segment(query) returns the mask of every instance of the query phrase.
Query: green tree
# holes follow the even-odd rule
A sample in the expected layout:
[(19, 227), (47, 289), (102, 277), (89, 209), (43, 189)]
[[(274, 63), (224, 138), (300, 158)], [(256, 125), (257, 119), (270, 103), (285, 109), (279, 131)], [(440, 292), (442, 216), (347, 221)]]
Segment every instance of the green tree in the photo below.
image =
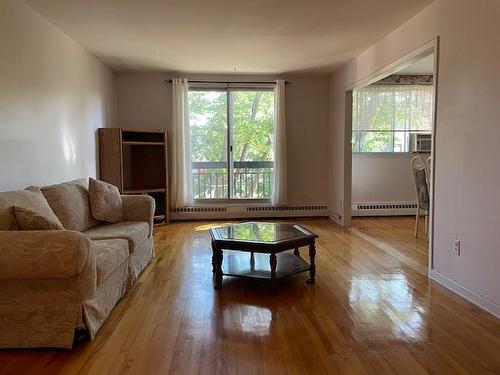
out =
[(236, 91), (231, 93), (232, 97), (233, 137), (233, 159), (239, 161), (272, 161), (273, 157), (273, 148), (272, 144), (274, 115), (274, 93), (262, 91)]
[(227, 140), (227, 129), (226, 106), (227, 100), (225, 92), (209, 91), (211, 92), (199, 91), (189, 91), (189, 116), (191, 132), (192, 160), (196, 162), (215, 162), (227, 160), (226, 148)]

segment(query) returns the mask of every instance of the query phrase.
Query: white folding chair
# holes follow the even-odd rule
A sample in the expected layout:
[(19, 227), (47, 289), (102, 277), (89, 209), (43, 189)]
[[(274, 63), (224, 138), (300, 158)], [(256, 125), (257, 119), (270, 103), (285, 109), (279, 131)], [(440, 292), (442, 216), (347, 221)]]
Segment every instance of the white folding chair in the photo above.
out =
[(427, 236), (428, 230), (428, 225), (429, 203), (429, 190), (428, 181), (427, 177), (429, 173), (427, 170), (427, 163), (423, 158), (419, 156), (415, 156), (411, 162), (411, 168), (414, 181), (415, 185), (415, 189), (417, 197), (417, 210), (416, 215), (415, 234), (415, 238), (418, 238), (418, 233), (419, 221), (422, 210), (425, 216), (425, 233)]

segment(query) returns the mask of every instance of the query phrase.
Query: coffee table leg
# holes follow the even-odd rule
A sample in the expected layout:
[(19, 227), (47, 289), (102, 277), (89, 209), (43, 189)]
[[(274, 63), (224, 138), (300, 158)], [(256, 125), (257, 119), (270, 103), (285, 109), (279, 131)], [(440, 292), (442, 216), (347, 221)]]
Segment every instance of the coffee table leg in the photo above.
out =
[(216, 257), (217, 249), (216, 251), (216, 246), (214, 242), (212, 242), (212, 252), (213, 250), (212, 259), (212, 268), (213, 276), (215, 276), (217, 262)]
[(255, 263), (254, 252), (251, 252), (250, 261), (250, 267), (253, 272), (255, 268)]
[(277, 258), (275, 254), (270, 254), (270, 261), (271, 275), (270, 279), (271, 289), (271, 294), (275, 295), (277, 292), (277, 281), (276, 274), (277, 262)]
[(299, 248), (295, 248), (293, 253), (295, 254), (293, 255), (300, 256), (300, 253)]
[(316, 251), (315, 247), (315, 243), (314, 242), (310, 244), (309, 249), (310, 266), (309, 268), (310, 278), (306, 281), (311, 284), (315, 282), (315, 276), (316, 272), (315, 259)]
[(214, 289), (221, 289), (222, 287), (222, 278), (223, 280), (222, 269), (223, 253), (222, 249), (219, 249), (214, 243), (212, 244), (213, 250), (212, 262), (213, 268)]

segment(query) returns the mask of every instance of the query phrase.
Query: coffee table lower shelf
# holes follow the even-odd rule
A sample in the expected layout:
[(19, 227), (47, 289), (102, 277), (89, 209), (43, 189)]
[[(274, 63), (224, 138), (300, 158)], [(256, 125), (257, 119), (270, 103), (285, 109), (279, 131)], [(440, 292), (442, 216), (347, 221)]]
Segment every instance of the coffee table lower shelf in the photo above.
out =
[[(254, 253), (238, 251), (231, 251), (225, 250), (222, 265), (223, 275), (239, 277), (243, 277), (265, 279), (270, 279), (271, 275), (270, 262), (270, 255), (263, 253)], [(278, 279), (283, 278), (303, 272), (308, 271), (310, 266), (305, 260), (298, 255), (292, 253), (284, 252), (276, 254), (277, 259), (276, 278)]]

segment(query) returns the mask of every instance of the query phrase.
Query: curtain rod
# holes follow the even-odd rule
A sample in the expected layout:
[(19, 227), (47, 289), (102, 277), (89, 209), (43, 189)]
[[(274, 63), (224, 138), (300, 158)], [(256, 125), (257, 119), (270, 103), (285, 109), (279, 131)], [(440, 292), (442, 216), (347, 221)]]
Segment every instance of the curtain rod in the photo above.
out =
[[(203, 83), (224, 84), (276, 84), (276, 82), (274, 81), (220, 81), (200, 80), (188, 80), (188, 83)], [(172, 79), (167, 79), (169, 80), (165, 80), (165, 82), (170, 83), (172, 82)], [(293, 82), (287, 81), (285, 81), (285, 84), (290, 84)]]

